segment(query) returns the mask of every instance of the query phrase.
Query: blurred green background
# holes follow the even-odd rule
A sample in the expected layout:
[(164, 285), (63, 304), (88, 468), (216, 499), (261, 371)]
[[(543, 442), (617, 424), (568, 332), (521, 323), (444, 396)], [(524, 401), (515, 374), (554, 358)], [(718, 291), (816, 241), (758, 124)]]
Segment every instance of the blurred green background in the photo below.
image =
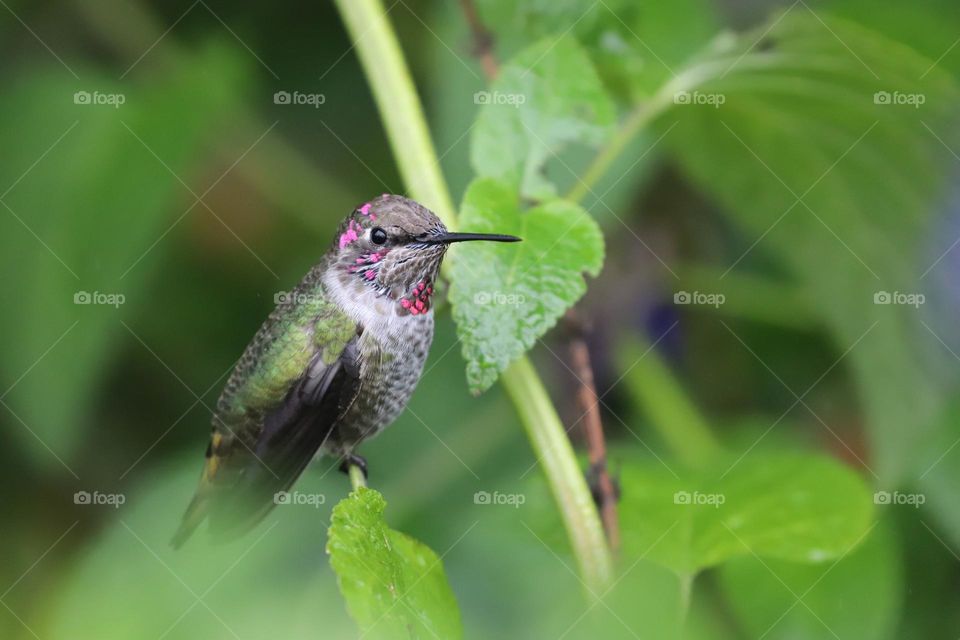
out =
[[(349, 491), (346, 479), (321, 461), (299, 485), (326, 497), (324, 505), (285, 505), (242, 541), (218, 547), (201, 535), (178, 554), (166, 546), (198, 477), (213, 404), (233, 363), (271, 308), (325, 250), (337, 222), (356, 205), (381, 192), (405, 192), (350, 39), (331, 3), (128, 2), (5, 2), (1, 9), (0, 187), (0, 410), (3, 501), (0, 632), (3, 638), (165, 638), (356, 637), (324, 552), (330, 508)], [(623, 115), (709, 44), (740, 34), (758, 50), (780, 46), (776, 24), (783, 11), (807, 16), (825, 42), (866, 78), (862, 86), (806, 69), (815, 57), (760, 71), (755, 107), (660, 118), (638, 137), (584, 203), (605, 230), (607, 264), (577, 309), (591, 323), (590, 344), (614, 471), (633, 460), (651, 466), (675, 453), (652, 421), (677, 418), (653, 384), (664, 376), (623, 357), (652, 343), (722, 445), (736, 456), (812, 451), (836, 458), (876, 490), (919, 496), (923, 505), (876, 503), (869, 537), (837, 562), (798, 564), (743, 555), (695, 582), (686, 633), (703, 638), (953, 638), (960, 627), (960, 416), (957, 409), (960, 203), (956, 83), (960, 68), (960, 5), (947, 0), (889, 1), (480, 2), (502, 60), (542, 35), (572, 35), (588, 48)], [(469, 637), (578, 637), (593, 628), (552, 503), (513, 409), (498, 385), (478, 398), (468, 394), (453, 321), (443, 311), (426, 373), (406, 414), (364, 450), (392, 526), (423, 540), (442, 556)], [(479, 108), (472, 96), (486, 85), (458, 2), (385, 1), (420, 91), (445, 175), (457, 201), (472, 176), (468, 135)], [(677, 575), (644, 558), (597, 623), (608, 637), (666, 638), (657, 626), (679, 609)], [(531, 352), (567, 425), (580, 417), (564, 332), (555, 330)], [(871, 89), (907, 92), (906, 76), (923, 87), (926, 103), (867, 114), (849, 97)], [(593, 153), (573, 147), (547, 169), (569, 188)], [(475, 504), (475, 491), (523, 493), (521, 507)], [(721, 306), (675, 304), (679, 292), (723, 294)], [(276, 92), (323, 94), (323, 104), (277, 104)], [(873, 304), (883, 292), (924, 296), (920, 306)]]

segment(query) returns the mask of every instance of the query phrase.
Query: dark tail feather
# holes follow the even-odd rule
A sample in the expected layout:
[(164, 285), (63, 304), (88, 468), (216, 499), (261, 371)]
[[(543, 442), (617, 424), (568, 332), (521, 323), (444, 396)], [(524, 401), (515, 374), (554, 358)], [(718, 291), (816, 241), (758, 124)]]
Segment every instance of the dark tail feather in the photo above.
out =
[(257, 509), (240, 508), (229, 500), (229, 496), (223, 495), (217, 497), (224, 503), (212, 510), (208, 509), (207, 498), (198, 495), (193, 498), (184, 515), (180, 525), (170, 542), (174, 550), (178, 550), (193, 534), (200, 525), (209, 518), (209, 529), (218, 542), (228, 542), (238, 538), (257, 525), (274, 507), (275, 503), (272, 499), (260, 501)]
[(174, 550), (178, 550), (190, 537), (207, 516), (206, 511), (203, 507), (204, 501), (200, 499), (200, 496), (194, 496), (183, 517), (180, 525), (170, 542)]
[(186, 541), (203, 520), (210, 516), (210, 531), (221, 541), (238, 537), (255, 526), (276, 506), (278, 493), (287, 492), (331, 435), (334, 423), (356, 396), (359, 385), (359, 374), (357, 338), (355, 336), (346, 347), (342, 356), (334, 365), (327, 366), (319, 377), (306, 376), (288, 392), (285, 401), (265, 415), (261, 431), (249, 456), (240, 450), (227, 461), (214, 450), (209, 454), (197, 494), (188, 507), (180, 527), (170, 542), (177, 549)]

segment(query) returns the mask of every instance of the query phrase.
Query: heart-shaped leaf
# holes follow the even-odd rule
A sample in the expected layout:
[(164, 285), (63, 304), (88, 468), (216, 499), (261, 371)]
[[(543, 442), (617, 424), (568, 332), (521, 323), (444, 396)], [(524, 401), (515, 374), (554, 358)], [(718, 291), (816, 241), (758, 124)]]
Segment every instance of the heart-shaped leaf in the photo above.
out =
[(485, 391), (509, 364), (531, 347), (587, 289), (583, 274), (598, 275), (603, 262), (604, 250), (602, 234), (594, 220), (578, 205), (560, 199), (546, 202), (522, 212), (518, 196), (510, 186), (491, 179), (477, 179), (468, 188), (461, 210), (460, 225), (464, 230), (515, 234), (524, 240), (519, 244), (473, 243), (455, 248), (451, 257), (451, 279), (450, 298), (467, 365), (467, 378), (473, 392)]
[(371, 489), (361, 488), (334, 507), (327, 548), (342, 592), (352, 616), (360, 626), (364, 637), (377, 638), (460, 638), (462, 634), (459, 609), (445, 576), (441, 561), (433, 551), (418, 541), (388, 527), (382, 518), (386, 503), (381, 494)]

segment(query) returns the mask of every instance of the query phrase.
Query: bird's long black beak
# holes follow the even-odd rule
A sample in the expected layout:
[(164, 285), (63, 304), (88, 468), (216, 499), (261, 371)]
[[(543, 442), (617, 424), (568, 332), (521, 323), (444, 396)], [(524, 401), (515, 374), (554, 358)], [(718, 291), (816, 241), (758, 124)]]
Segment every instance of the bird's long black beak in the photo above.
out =
[(442, 234), (430, 237), (426, 242), (429, 244), (448, 244), (457, 242), (472, 241), (516, 242), (523, 240), (516, 236), (497, 234), (470, 233), (447, 232)]

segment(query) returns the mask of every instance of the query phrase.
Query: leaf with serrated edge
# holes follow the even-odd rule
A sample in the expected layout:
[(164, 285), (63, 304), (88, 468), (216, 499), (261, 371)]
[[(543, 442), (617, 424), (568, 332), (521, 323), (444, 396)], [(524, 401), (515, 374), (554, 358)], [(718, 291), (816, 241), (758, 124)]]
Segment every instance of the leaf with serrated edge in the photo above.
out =
[(525, 212), (521, 211), (518, 197), (509, 186), (491, 179), (477, 179), (468, 188), (461, 210), (460, 226), (471, 231), (515, 234), (524, 240), (520, 244), (472, 243), (452, 249), (450, 298), (467, 365), (467, 378), (472, 390), (477, 393), (488, 388), (505, 368), (533, 345), (587, 289), (583, 274), (597, 276), (603, 263), (604, 251), (602, 234), (596, 222), (577, 204), (561, 200), (547, 201)]
[(332, 566), (338, 576), (339, 585), (351, 615), (361, 628), (364, 638), (461, 638), (462, 630), (458, 606), (445, 576), (441, 562), (435, 553), (422, 543), (387, 526), (382, 518), (386, 503), (381, 494), (372, 489), (360, 488), (338, 504), (333, 511), (327, 548)]

